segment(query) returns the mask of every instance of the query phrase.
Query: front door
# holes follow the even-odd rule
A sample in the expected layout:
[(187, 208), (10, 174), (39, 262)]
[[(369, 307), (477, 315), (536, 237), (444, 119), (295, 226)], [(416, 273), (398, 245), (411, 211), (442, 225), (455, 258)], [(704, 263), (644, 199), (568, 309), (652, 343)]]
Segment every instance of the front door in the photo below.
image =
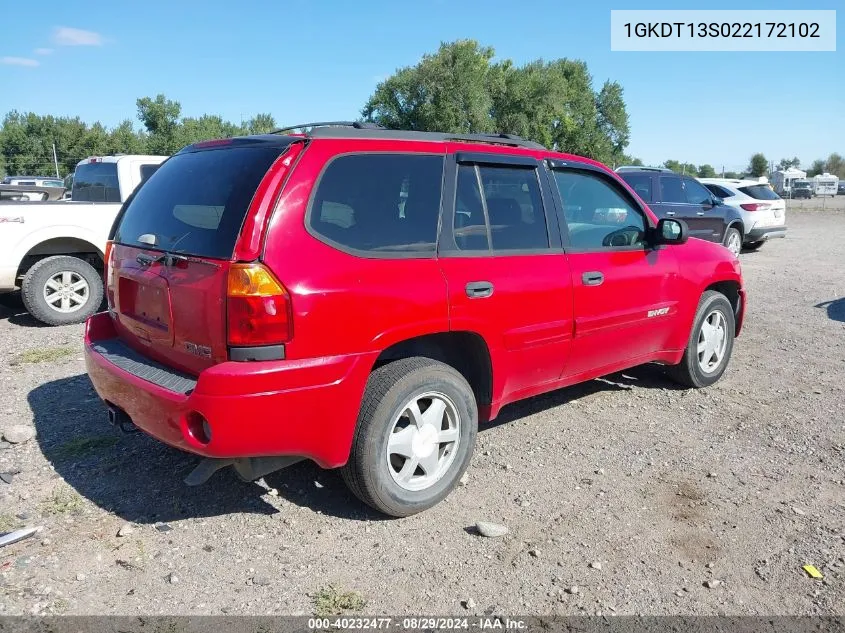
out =
[(450, 330), (478, 332), (488, 344), (493, 363), (492, 401), (502, 403), (543, 391), (543, 386), (558, 380), (569, 353), (573, 328), (573, 302), (571, 276), (563, 253), (548, 185), (540, 179), (539, 164), (535, 159), (492, 154), (467, 154), (453, 149), (445, 187), (443, 223), (439, 248), (439, 262), (448, 285)]
[(561, 213), (564, 243), (573, 283), (575, 330), (570, 356), (562, 375), (571, 382), (613, 372), (621, 366), (639, 364), (653, 359), (657, 353), (666, 349), (678, 311), (678, 266), (671, 248), (652, 249), (647, 242), (647, 231), (651, 222), (640, 205), (610, 174), (590, 165), (568, 161), (551, 165), (551, 179), (556, 186)]

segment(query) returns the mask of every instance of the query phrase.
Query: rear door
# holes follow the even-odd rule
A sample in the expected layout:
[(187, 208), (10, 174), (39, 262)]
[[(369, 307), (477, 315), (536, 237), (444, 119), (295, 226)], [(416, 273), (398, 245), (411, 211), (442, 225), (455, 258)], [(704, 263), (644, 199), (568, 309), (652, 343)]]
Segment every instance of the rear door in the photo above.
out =
[(622, 365), (638, 364), (653, 359), (656, 353), (666, 349), (678, 311), (678, 267), (672, 248), (653, 249), (647, 243), (646, 234), (651, 222), (641, 206), (616, 179), (599, 168), (575, 162), (550, 161), (550, 173), (560, 214), (564, 243), (573, 283), (575, 329), (571, 355), (562, 375), (572, 381), (603, 374)]
[(220, 144), (181, 152), (164, 163), (132, 197), (116, 222), (108, 279), (107, 296), (120, 338), (136, 350), (160, 361), (188, 372), (197, 373), (207, 366), (227, 360), (226, 302), (228, 269), (239, 233), (259, 184), (287, 147), (279, 144)]
[(684, 220), (688, 225), (691, 237), (712, 241), (721, 242), (724, 231), (724, 216), (720, 217), (719, 208), (712, 205), (712, 196), (706, 188), (692, 179), (673, 174), (660, 174), (659, 180), (661, 215)]
[(547, 181), (540, 177), (540, 163), (531, 157), (468, 153), (451, 147), (444, 197), (444, 212), (439, 249), (439, 262), (448, 286), (451, 330), (478, 332), (485, 338), (493, 358), (493, 398), (505, 402), (542, 391), (544, 385), (558, 379), (568, 357), (573, 325), (571, 276), (562, 248)]

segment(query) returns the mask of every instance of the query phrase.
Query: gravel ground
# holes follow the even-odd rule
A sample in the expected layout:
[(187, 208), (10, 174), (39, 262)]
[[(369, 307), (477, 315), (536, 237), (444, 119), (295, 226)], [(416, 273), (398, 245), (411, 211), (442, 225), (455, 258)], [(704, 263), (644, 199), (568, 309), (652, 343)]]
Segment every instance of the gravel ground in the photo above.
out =
[[(5, 356), (0, 365), (0, 430), (22, 423), (37, 430), (35, 439), (0, 448), (0, 473), (16, 473), (10, 483), (0, 482), (0, 532), (26, 525), (44, 527), (37, 536), (0, 549), (0, 613), (143, 614), (307, 614), (344, 609), (372, 614), (490, 613), (631, 614), (845, 614), (845, 416), (845, 266), (845, 198), (790, 204), (788, 237), (741, 256), (749, 294), (749, 314), (728, 372), (716, 386), (700, 391), (678, 390), (657, 367), (643, 367), (508, 407), (497, 421), (482, 430), (466, 483), (435, 509), (404, 520), (383, 520), (348, 495), (338, 475), (303, 463), (252, 484), (241, 483), (224, 471), (196, 490), (181, 484), (196, 460), (140, 435), (125, 436), (111, 429), (83, 370), (80, 327), (38, 328), (14, 296), (1, 299), (0, 330)], [(510, 532), (501, 538), (483, 538), (470, 527), (481, 519), (506, 525)], [(801, 567), (816, 566), (825, 578), (813, 580)]]

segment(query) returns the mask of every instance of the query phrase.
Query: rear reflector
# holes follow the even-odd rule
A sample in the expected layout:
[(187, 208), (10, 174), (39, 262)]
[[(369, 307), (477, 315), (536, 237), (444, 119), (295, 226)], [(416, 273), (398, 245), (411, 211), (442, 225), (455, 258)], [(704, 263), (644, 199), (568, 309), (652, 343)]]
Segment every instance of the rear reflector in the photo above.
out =
[(105, 285), (107, 304), (110, 312), (113, 316), (114, 304), (114, 243), (110, 241), (106, 243), (105, 256), (106, 265), (105, 280)]
[(289, 294), (282, 284), (275, 278), (270, 270), (261, 264), (233, 264), (230, 268), (228, 278), (227, 304), (228, 342), (230, 346), (254, 346), (284, 343), (292, 338), (292, 312)]
[(770, 208), (771, 204), (751, 203), (741, 204), (740, 207), (747, 211), (751, 211), (764, 210)]

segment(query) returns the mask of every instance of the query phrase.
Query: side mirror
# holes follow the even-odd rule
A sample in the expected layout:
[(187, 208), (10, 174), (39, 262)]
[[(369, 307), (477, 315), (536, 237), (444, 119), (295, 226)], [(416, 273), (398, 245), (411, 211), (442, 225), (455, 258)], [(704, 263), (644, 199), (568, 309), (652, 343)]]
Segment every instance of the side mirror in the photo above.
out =
[(686, 243), (689, 237), (689, 230), (687, 224), (683, 220), (666, 218), (659, 220), (655, 232), (656, 236), (655, 243), (669, 245)]
[(723, 200), (720, 198), (714, 195), (711, 196), (711, 200), (710, 202), (711, 206), (717, 206), (723, 204)]

